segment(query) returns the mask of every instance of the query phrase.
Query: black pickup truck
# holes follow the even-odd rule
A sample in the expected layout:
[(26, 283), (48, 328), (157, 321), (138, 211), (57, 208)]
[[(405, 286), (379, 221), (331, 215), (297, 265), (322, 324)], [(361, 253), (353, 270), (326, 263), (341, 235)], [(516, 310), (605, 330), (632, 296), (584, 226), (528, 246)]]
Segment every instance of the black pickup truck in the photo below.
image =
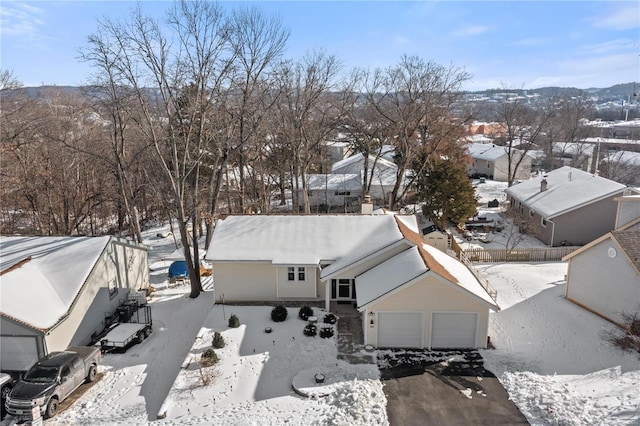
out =
[(97, 373), (97, 367), (101, 360), (101, 350), (96, 347), (69, 347), (66, 351), (53, 352), (36, 362), (22, 377), (15, 385), (5, 401), (5, 408), (9, 414), (20, 417), (30, 417), (34, 407), (39, 406), (41, 414), (47, 418), (55, 416), (58, 410), (59, 403), (69, 396), (75, 389), (85, 382), (91, 382), (95, 380)]

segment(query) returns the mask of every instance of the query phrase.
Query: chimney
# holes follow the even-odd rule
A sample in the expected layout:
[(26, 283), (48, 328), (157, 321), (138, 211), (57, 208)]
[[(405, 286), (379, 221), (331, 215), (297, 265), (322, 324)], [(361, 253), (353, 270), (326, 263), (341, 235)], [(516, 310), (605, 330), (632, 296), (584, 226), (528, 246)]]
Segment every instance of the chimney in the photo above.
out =
[(366, 194), (364, 197), (363, 202), (361, 208), (361, 214), (364, 215), (373, 215), (373, 203), (372, 203), (370, 195)]
[(544, 178), (543, 178), (540, 183), (540, 192), (543, 192), (547, 190), (547, 187), (548, 183), (546, 179)]

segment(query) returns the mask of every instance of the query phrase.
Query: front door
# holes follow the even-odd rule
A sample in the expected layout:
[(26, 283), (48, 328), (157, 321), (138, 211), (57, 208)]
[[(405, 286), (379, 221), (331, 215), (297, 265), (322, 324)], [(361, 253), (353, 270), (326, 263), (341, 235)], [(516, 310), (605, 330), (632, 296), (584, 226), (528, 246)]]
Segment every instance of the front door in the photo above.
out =
[(338, 279), (337, 288), (337, 300), (352, 300), (352, 294), (351, 290), (352, 286), (350, 279)]

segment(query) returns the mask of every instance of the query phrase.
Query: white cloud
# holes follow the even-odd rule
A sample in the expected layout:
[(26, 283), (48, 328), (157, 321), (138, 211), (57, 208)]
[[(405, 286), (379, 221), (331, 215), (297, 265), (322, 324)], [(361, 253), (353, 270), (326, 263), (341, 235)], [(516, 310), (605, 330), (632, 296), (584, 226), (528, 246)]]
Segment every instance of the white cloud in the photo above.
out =
[(517, 40), (512, 43), (512, 45), (517, 46), (522, 46), (531, 47), (544, 45), (549, 43), (550, 39), (546, 38), (542, 38), (538, 37), (540, 38), (528, 38)]
[(595, 54), (599, 55), (604, 54), (610, 54), (616, 51), (628, 51), (635, 56), (636, 52), (637, 43), (632, 40), (626, 39), (614, 39), (616, 40), (611, 40), (600, 43), (581, 46), (578, 51), (583, 54)]
[(460, 28), (453, 33), (453, 36), (458, 37), (468, 37), (483, 34), (488, 32), (492, 30), (492, 28), (488, 26), (481, 26), (477, 25), (475, 26), (472, 25)]
[(0, 8), (0, 27), (3, 36), (19, 36), (34, 37), (38, 35), (39, 29), (45, 22), (40, 18), (44, 15), (43, 9), (30, 5), (22, 3), (9, 3), (9, 7), (6, 2)]
[(596, 28), (619, 30), (627, 30), (640, 27), (640, 3), (634, 2), (627, 3), (622, 3), (619, 9), (611, 11), (608, 15), (592, 17), (591, 21)]

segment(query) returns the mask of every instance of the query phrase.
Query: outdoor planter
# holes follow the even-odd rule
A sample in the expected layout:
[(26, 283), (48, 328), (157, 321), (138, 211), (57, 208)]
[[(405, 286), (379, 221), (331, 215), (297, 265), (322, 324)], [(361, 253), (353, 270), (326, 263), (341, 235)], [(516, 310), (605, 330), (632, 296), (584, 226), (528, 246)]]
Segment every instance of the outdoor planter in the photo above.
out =
[(330, 313), (325, 315), (323, 320), (325, 324), (336, 324), (337, 320), (337, 317), (333, 314)]
[(311, 337), (316, 335), (317, 333), (317, 327), (313, 324), (308, 324), (304, 329), (304, 335), (309, 336)]
[(325, 377), (325, 375), (321, 373), (317, 373), (314, 375), (315, 381), (315, 383), (318, 384), (324, 383)]
[(333, 336), (334, 335), (334, 331), (332, 327), (322, 327), (320, 331), (320, 337), (323, 338), (329, 338)]

